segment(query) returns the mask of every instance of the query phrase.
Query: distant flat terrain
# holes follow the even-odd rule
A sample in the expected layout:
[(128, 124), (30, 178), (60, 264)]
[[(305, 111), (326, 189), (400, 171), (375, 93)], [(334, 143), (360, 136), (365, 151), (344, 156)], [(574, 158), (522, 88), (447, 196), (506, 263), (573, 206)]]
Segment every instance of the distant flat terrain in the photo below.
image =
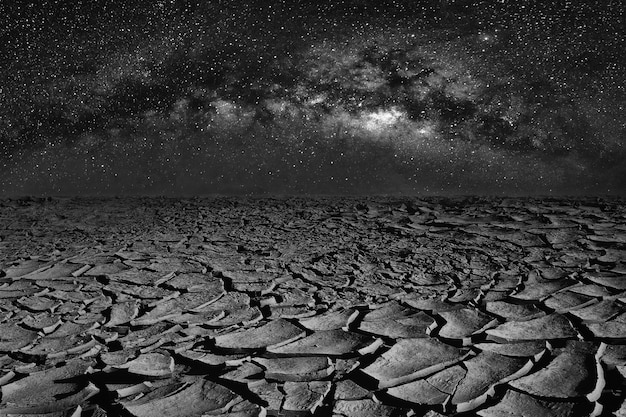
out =
[(158, 198), (98, 199), (32, 198), (0, 200), (0, 414), (61, 416), (284, 416), (435, 416), (439, 415), (534, 416), (626, 415), (626, 202), (609, 198), (420, 198), (416, 197), (362, 198)]

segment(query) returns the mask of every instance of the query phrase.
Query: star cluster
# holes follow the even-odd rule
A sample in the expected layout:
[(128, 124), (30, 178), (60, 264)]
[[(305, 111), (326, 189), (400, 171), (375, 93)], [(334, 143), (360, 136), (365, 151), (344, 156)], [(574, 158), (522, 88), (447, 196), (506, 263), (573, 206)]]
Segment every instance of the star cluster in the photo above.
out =
[(624, 1), (558, 2), (441, 0), (252, 1), (244, 3), (226, 0), (212, 2), (166, 0), (113, 3), (101, 0), (75, 2), (43, 1), (41, 5), (21, 0), (2, 14), (0, 40), (5, 46), (0, 61), (0, 188), (1, 194), (176, 194), (241, 193), (483, 193), (521, 194), (574, 193), (626, 193), (625, 141), (626, 22)]

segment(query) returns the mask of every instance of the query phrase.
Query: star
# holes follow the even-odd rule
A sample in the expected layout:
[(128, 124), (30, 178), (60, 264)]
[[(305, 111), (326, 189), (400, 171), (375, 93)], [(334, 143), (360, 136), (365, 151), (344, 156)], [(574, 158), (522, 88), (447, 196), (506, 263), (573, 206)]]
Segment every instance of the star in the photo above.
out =
[(626, 75), (623, 53), (626, 36), (620, 2), (499, 2), (386, 0), (274, 2), (201, 2), (193, 0), (122, 3), (77, 1), (74, 7), (52, 0), (36, 8), (19, 1), (2, 19), (4, 50), (0, 65), (0, 193), (135, 194), (157, 191), (165, 194), (218, 193), (232, 189), (269, 192), (345, 192), (346, 181), (364, 194), (382, 189), (444, 190), (491, 193), (626, 193), (623, 136), (626, 126), (623, 109)]

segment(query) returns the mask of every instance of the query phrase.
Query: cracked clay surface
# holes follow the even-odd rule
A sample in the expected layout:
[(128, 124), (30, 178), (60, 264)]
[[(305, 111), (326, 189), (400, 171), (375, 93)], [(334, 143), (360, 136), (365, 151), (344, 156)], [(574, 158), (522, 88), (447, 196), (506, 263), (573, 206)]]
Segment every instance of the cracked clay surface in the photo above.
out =
[(34, 199), (0, 200), (0, 415), (85, 416), (437, 416), (441, 415), (536, 416), (626, 415), (626, 213), (624, 201), (610, 199), (404, 198), (378, 198)]

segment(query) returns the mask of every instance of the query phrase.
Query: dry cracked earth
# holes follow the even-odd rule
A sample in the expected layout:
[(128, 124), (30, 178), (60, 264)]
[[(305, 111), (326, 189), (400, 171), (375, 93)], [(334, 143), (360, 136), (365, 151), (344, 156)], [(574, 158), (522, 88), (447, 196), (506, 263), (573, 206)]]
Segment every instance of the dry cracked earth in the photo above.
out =
[(226, 198), (175, 200), (175, 199), (17, 199), (0, 201), (0, 378), (2, 415), (74, 416), (435, 416), (444, 415), (515, 416), (626, 415), (626, 213), (624, 201), (609, 199), (510, 199), (460, 198), (264, 199)]

